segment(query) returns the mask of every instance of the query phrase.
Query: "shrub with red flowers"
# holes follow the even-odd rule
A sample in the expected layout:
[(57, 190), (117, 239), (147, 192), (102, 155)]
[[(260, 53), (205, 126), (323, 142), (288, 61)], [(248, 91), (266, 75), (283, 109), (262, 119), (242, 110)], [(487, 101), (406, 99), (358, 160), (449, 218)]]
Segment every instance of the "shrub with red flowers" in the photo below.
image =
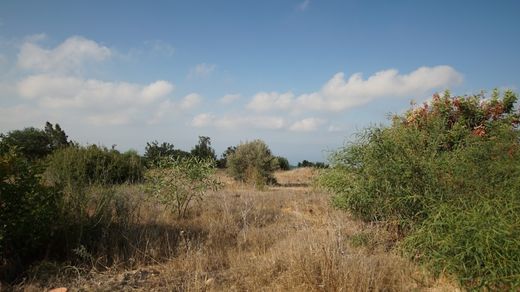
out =
[(514, 290), (520, 286), (520, 112), (515, 105), (518, 96), (510, 90), (500, 94), (496, 89), (488, 98), (483, 94), (468, 96), (451, 96), (448, 91), (442, 96), (435, 94), (431, 100), (420, 106), (415, 106), (402, 115), (394, 115), (391, 126), (370, 128), (358, 134), (357, 139), (337, 151), (330, 157), (332, 168), (325, 170), (319, 180), (322, 185), (333, 193), (335, 205), (366, 221), (384, 223), (394, 231), (398, 241), (396, 246), (406, 254), (427, 266), (437, 274), (446, 273), (458, 278), (462, 286), (471, 289)]
[(514, 108), (517, 97), (515, 93), (509, 90), (505, 92), (501, 98), (498, 90), (494, 90), (492, 96), (488, 98), (483, 94), (468, 96), (458, 96), (452, 97), (448, 91), (442, 97), (438, 94), (434, 94), (430, 102), (426, 102), (421, 106), (413, 108), (406, 112), (403, 117), (394, 116), (394, 126), (399, 124), (409, 127), (413, 127), (420, 130), (427, 131), (434, 129), (444, 131), (447, 136), (448, 140), (445, 141), (444, 150), (450, 150), (463, 137), (468, 134), (475, 136), (482, 137), (487, 136), (487, 133), (492, 133), (495, 127), (508, 125), (512, 128), (517, 128), (520, 123), (520, 112)]

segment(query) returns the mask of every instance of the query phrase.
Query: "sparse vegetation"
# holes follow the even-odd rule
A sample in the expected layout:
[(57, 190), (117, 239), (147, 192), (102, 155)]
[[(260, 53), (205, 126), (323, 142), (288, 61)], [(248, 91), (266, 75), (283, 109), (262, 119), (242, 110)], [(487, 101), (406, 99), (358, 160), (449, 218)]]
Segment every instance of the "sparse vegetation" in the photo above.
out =
[(160, 203), (168, 208), (179, 217), (186, 217), (188, 209), (194, 201), (201, 201), (208, 190), (215, 190), (219, 188), (219, 183), (213, 176), (215, 169), (213, 158), (201, 158), (194, 156), (192, 157), (178, 158), (166, 157), (160, 161), (158, 167), (148, 171), (146, 176), (147, 186), (151, 194)]

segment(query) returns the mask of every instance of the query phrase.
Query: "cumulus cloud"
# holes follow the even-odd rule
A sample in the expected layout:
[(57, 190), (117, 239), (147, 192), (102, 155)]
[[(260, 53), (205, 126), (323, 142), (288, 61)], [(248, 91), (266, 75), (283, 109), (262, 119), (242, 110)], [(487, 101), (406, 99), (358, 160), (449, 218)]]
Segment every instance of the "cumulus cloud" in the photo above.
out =
[(229, 104), (236, 100), (240, 99), (240, 94), (227, 94), (220, 98), (219, 102), (223, 104)]
[(67, 39), (56, 47), (52, 49), (44, 49), (35, 42), (42, 38), (41, 37), (28, 39), (22, 46), (19, 54), (17, 63), (19, 67), (23, 69), (44, 72), (59, 72), (64, 73), (78, 70), (86, 61), (101, 61), (110, 57), (112, 53), (110, 49), (93, 41), (80, 36), (74, 36)]
[(319, 91), (302, 95), (295, 97), (291, 92), (283, 93), (273, 92), (269, 93), (261, 92), (255, 95), (246, 108), (257, 111), (279, 110), (306, 111), (318, 110), (325, 111), (341, 111), (365, 104), (377, 99), (402, 96), (409, 97), (421, 95), (428, 91), (443, 89), (461, 83), (463, 79), (462, 75), (450, 66), (438, 66), (434, 67), (421, 67), (408, 74), (401, 74), (393, 69), (380, 71), (364, 80), (361, 73), (352, 74), (347, 80), (342, 72), (335, 74)]
[(112, 126), (125, 125), (131, 123), (132, 118), (135, 114), (136, 110), (134, 109), (127, 109), (129, 110), (99, 114), (94, 114), (87, 116), (86, 121), (90, 124), (98, 126), (105, 126), (107, 125)]
[(195, 107), (201, 103), (202, 99), (200, 95), (196, 93), (193, 93), (189, 94), (183, 98), (180, 104), (180, 108), (186, 110), (191, 109)]
[(131, 106), (140, 106), (150, 104), (171, 93), (174, 87), (170, 82), (160, 80), (147, 85), (123, 82), (110, 82), (93, 79), (86, 79), (75, 77), (54, 76), (45, 74), (40, 74), (27, 77), (18, 83), (18, 91), (21, 96), (28, 99), (35, 99), (43, 106), (49, 108), (116, 108), (122, 106), (126, 107)]
[(284, 110), (288, 109), (293, 106), (294, 100), (294, 94), (290, 92), (285, 93), (271, 92), (270, 93), (266, 92), (261, 92), (256, 94), (248, 104), (246, 108), (258, 111), (265, 111), (275, 109), (280, 110)]
[(201, 63), (192, 68), (188, 74), (188, 78), (192, 79), (195, 78), (207, 77), (208, 76), (215, 70), (216, 66), (215, 64), (211, 64)]
[(207, 127), (211, 125), (215, 119), (215, 118), (216, 117), (211, 114), (207, 113), (203, 113), (195, 116), (192, 120), (191, 125), (195, 127)]
[(325, 121), (321, 119), (315, 118), (307, 118), (296, 122), (292, 124), (289, 128), (289, 130), (293, 131), (302, 132), (307, 132), (316, 131), (321, 125), (325, 123)]
[(274, 116), (229, 116), (217, 117), (211, 114), (207, 113), (203, 113), (196, 116), (192, 119), (191, 125), (194, 127), (214, 127), (222, 129), (252, 128), (261, 129), (272, 129), (270, 130), (281, 129), (286, 126), (286, 122), (283, 118)]

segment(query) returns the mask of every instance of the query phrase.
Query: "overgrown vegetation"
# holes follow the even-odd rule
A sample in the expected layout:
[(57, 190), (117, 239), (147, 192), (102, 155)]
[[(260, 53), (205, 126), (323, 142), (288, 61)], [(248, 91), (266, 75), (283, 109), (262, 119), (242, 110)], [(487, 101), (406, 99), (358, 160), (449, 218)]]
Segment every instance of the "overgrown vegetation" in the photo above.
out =
[(393, 118), (391, 126), (371, 128), (359, 134), (357, 140), (336, 152), (330, 157), (334, 168), (325, 172), (320, 179), (321, 185), (335, 193), (334, 204), (367, 221), (384, 223), (393, 228), (402, 250), (412, 257), (430, 267), (434, 272), (455, 275), (467, 288), (512, 289), (520, 286), (520, 169), (520, 153), (519, 112), (514, 106), (518, 96), (507, 90), (501, 97), (496, 90), (489, 99), (482, 95), (466, 96), (434, 95), (432, 101)]
[(0, 270), (0, 276), (5, 273), (9, 277), (16, 269), (39, 257), (45, 252), (46, 246), (52, 236), (54, 223), (61, 217), (56, 211), (61, 204), (62, 194), (59, 189), (42, 184), (38, 178), (40, 172), (39, 168), (31, 164), (28, 160), (11, 149), (0, 156), (0, 260), (0, 268), (5, 265), (8, 269), (4, 271)]

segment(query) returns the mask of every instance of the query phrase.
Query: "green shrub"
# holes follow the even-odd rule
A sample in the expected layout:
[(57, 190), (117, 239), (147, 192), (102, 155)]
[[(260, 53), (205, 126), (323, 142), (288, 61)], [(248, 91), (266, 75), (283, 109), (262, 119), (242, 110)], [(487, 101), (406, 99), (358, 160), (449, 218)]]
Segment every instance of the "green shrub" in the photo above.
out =
[[(512, 287), (519, 284), (520, 259), (516, 256), (502, 257), (498, 255), (520, 254), (520, 219), (516, 214), (520, 207), (520, 189), (517, 181), (520, 176), (520, 134), (518, 130), (519, 114), (515, 109), (516, 95), (508, 90), (501, 98), (496, 90), (490, 99), (484, 99), (484, 95), (452, 97), (447, 93), (442, 97), (435, 95), (431, 103), (409, 110), (403, 116), (394, 116), (392, 126), (371, 128), (359, 134), (357, 140), (331, 155), (332, 168), (324, 171), (319, 180), (321, 185), (334, 193), (334, 204), (367, 221), (383, 221), (394, 227), (399, 238), (405, 238), (403, 245), (408, 254), (426, 262), (436, 271), (444, 271), (458, 275), (462, 283), (468, 287), (483, 285), (490, 287)], [(500, 206), (508, 206), (502, 210), (490, 211)], [(480, 232), (474, 232), (477, 225)]]
[(138, 154), (134, 151), (129, 151), (122, 154), (116, 150), (109, 150), (106, 148), (92, 145), (87, 147), (76, 146), (64, 148), (54, 152), (48, 159), (48, 165), (46, 173), (46, 177), (51, 183), (64, 185), (72, 187), (77, 186), (83, 187), (87, 185), (100, 184), (136, 183), (142, 180), (144, 171), (144, 165), (142, 160)]
[(229, 174), (236, 180), (253, 184), (258, 187), (262, 187), (267, 184), (275, 182), (275, 180), (272, 174), (278, 167), (276, 158), (272, 155), (270, 150), (264, 142), (260, 140), (254, 140), (254, 141), (243, 143), (237, 146), (236, 150), (227, 156), (227, 166)]
[(32, 164), (22, 155), (11, 149), (0, 156), (0, 270), (4, 259), (16, 268), (43, 255), (55, 229), (55, 222), (60, 218), (59, 207), (63, 195), (59, 189), (43, 185), (39, 180), (40, 170)]
[(283, 171), (290, 170), (290, 165), (288, 159), (284, 157), (278, 156), (276, 158), (276, 162), (280, 170), (285, 170)]
[(214, 178), (215, 168), (213, 159), (203, 159), (196, 157), (175, 158), (171, 157), (164, 157), (158, 167), (147, 171), (146, 176), (147, 187), (152, 196), (168, 208), (179, 217), (185, 217), (190, 206), (193, 202), (202, 200), (206, 192), (211, 189), (215, 190), (220, 186), (219, 182)]

